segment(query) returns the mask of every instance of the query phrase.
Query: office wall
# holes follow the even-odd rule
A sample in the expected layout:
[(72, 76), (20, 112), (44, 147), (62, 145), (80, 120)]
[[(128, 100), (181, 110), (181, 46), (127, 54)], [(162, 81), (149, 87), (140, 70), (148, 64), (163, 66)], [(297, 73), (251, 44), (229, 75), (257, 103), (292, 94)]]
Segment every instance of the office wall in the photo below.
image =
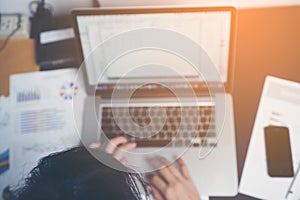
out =
[(300, 0), (262, 0), (209, 0), (99, 0), (102, 7), (103, 6), (139, 6), (156, 5), (154, 6), (161, 5), (175, 5), (196, 6), (210, 6), (227, 5), (231, 5), (235, 6), (239, 8), (260, 7), (284, 6), (289, 5), (300, 5)]
[[(171, 5), (197, 6), (209, 6), (228, 5), (232, 5), (238, 8), (261, 7), (283, 6), (292, 5), (300, 5), (300, 0), (263, 0), (265, 1), (257, 0), (44, 0), (54, 6), (54, 15), (67, 14), (72, 8), (81, 7), (89, 7), (98, 2), (102, 7), (121, 6), (165, 6)], [(28, 4), (33, 0), (0, 0), (0, 12), (4, 13), (17, 12), (29, 14)]]

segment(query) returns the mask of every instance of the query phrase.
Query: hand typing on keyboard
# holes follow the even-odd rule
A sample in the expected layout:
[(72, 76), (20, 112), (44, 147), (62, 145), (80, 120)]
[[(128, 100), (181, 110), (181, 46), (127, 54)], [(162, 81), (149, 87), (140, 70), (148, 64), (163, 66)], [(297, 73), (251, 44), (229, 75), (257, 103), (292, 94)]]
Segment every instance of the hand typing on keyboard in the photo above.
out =
[(120, 137), (111, 138), (107, 144), (96, 143), (92, 143), (90, 146), (90, 148), (99, 148), (103, 149), (106, 153), (111, 154), (112, 154), (114, 158), (121, 162), (122, 164), (126, 165), (126, 161), (125, 156), (126, 152), (136, 147), (136, 143), (132, 142), (130, 142), (123, 136), (118, 136)]
[[(159, 174), (154, 175), (150, 178), (149, 178), (152, 185), (147, 188), (152, 193), (156, 200), (200, 200), (200, 196), (194, 184), (186, 166), (183, 160), (179, 157), (176, 161), (176, 163), (168, 164), (169, 163), (164, 157), (159, 157), (154, 159), (149, 159), (149, 163), (155, 167), (161, 166), (162, 164), (166, 166), (161, 168), (156, 172)], [(179, 169), (174, 165), (178, 163)]]
[[(166, 166), (157, 170), (157, 174), (152, 176), (150, 179), (151, 185), (147, 188), (152, 194), (156, 200), (200, 200), (199, 194), (194, 184), (186, 166), (184, 162), (181, 158), (178, 158), (175, 163), (170, 164), (165, 158), (160, 157), (149, 159), (149, 164), (153, 166), (158, 168), (163, 165)], [(92, 143), (89, 148), (101, 148), (106, 152), (113, 155), (115, 158), (125, 165), (126, 165), (126, 161), (125, 156), (126, 152), (136, 147), (136, 143), (132, 142), (129, 142), (127, 138), (123, 136), (121, 136), (110, 139), (107, 144), (96, 143)], [(180, 167), (178, 168), (176, 167), (176, 163)]]

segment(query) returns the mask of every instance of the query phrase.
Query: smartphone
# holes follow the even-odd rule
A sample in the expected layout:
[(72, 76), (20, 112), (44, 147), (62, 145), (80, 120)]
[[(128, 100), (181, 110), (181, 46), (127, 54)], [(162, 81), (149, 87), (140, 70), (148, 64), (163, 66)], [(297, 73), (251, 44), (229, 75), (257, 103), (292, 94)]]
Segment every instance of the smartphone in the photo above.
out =
[(294, 175), (291, 150), (289, 133), (289, 129), (287, 127), (273, 126), (264, 127), (265, 143), (266, 148), (267, 166), (269, 176), (274, 177), (293, 177)]

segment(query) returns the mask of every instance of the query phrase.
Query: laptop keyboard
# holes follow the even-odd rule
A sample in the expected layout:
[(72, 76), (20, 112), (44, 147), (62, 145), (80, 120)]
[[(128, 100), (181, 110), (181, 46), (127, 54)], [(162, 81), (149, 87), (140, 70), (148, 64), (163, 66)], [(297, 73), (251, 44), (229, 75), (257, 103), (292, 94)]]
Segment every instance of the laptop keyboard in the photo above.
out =
[(168, 146), (183, 147), (192, 145), (193, 146), (215, 146), (215, 142), (211, 143), (208, 142), (208, 138), (216, 138), (215, 123), (215, 106), (167, 106), (160, 107), (134, 106), (131, 107), (102, 107), (101, 114), (101, 128), (102, 132), (101, 136), (105, 136), (109, 139), (119, 136), (125, 136), (129, 141), (136, 142), (138, 147), (163, 147)]

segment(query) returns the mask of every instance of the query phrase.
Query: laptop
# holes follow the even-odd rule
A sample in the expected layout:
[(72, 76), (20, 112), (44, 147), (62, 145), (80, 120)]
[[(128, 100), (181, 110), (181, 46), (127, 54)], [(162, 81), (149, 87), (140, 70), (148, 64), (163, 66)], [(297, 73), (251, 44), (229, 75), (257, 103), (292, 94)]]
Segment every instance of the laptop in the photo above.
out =
[(234, 57), (235, 23), (236, 10), (232, 7), (226, 7), (188, 8), (117, 8), (76, 10), (72, 11), (76, 39), (81, 53), (82, 64), (79, 71), (83, 76), (88, 97), (85, 99), (83, 125), (81, 136), (82, 143), (87, 145), (92, 142), (98, 141), (102, 142), (123, 134), (130, 141), (137, 142), (137, 148), (127, 153), (127, 158), (129, 166), (140, 172), (150, 172), (154, 169), (148, 165), (147, 158), (155, 156), (163, 156), (173, 162), (176, 156), (182, 156), (201, 195), (206, 196), (233, 196), (237, 194), (238, 182), (233, 108), (232, 91)]

